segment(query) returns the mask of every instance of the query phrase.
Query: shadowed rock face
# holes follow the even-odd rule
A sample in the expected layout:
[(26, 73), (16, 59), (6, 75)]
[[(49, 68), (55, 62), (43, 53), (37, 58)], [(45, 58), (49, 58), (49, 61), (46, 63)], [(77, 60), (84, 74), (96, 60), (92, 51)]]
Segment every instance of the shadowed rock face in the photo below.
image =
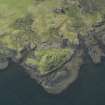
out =
[[(35, 79), (39, 83), (41, 84), (46, 91), (53, 94), (57, 94), (61, 92), (66, 89), (69, 85), (77, 79), (78, 74), (80, 66), (85, 63), (84, 56), (86, 59), (86, 54), (89, 55), (94, 63), (98, 63), (101, 62), (101, 58), (105, 55), (105, 18), (104, 9), (105, 5), (104, 0), (33, 0), (33, 4), (26, 0), (27, 2), (22, 1), (21, 5), (17, 0), (16, 7), (12, 6), (13, 4), (12, 0), (10, 4), (6, 3), (1, 0), (0, 7), (0, 44), (1, 48), (0, 49), (0, 69), (7, 67), (8, 63), (8, 57), (17, 63), (18, 63), (26, 68), (27, 73), (29, 73), (31, 78)], [(17, 7), (22, 5), (22, 8)]]
[(3, 70), (8, 67), (8, 60), (5, 58), (1, 57), (0, 60), (0, 70)]

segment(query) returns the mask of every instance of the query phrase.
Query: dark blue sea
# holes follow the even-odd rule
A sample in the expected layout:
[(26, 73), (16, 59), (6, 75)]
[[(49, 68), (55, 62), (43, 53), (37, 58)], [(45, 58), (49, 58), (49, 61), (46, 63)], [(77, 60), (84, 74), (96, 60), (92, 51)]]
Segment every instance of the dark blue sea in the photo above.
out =
[(10, 62), (9, 67), (5, 70), (0, 72), (0, 105), (105, 105), (105, 64), (105, 60), (103, 60), (103, 62), (99, 64), (95, 65), (91, 63), (86, 64), (81, 67), (80, 73), (78, 79), (65, 91), (61, 94), (57, 95), (51, 95), (46, 93), (41, 86), (37, 84), (37, 82), (31, 79), (27, 73), (25, 73), (23, 68), (16, 64), (12, 62)]

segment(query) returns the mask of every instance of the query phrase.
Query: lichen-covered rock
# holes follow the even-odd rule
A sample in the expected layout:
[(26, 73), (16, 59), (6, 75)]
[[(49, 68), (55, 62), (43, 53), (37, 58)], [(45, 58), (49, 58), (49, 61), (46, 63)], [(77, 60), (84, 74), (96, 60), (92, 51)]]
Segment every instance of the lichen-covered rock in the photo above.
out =
[(105, 0), (22, 0), (19, 3), (18, 0), (10, 0), (10, 3), (6, 0), (0, 0), (0, 59), (0, 68), (2, 69), (8, 66), (8, 58), (25, 67), (27, 72), (34, 79), (44, 87), (44, 89), (50, 93), (55, 94), (62, 92), (68, 86), (75, 81), (78, 75), (79, 69), (82, 64), (85, 63), (84, 56), (86, 56), (86, 52), (89, 55), (94, 63), (98, 63), (101, 62), (101, 58), (105, 55), (105, 12), (104, 14), (105, 8)]

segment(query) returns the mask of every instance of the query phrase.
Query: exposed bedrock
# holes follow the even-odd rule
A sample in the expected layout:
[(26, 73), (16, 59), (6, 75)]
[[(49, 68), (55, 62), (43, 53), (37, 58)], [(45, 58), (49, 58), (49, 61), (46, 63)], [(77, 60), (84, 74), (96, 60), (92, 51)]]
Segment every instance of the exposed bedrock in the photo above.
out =
[(7, 68), (8, 66), (8, 59), (1, 57), (0, 58), (0, 70), (3, 70)]
[(101, 58), (105, 56), (105, 37), (104, 39), (105, 35), (105, 24), (104, 19), (103, 21), (98, 23), (91, 28), (93, 29), (88, 32), (87, 33), (87, 34), (84, 38), (85, 49), (86, 47), (88, 49), (88, 53), (92, 59), (94, 63), (100, 63), (101, 62)]
[(60, 68), (59, 70), (55, 71), (54, 71), (46, 76), (44, 78), (41, 82), (41, 84), (48, 93), (55, 94), (61, 93), (63, 91), (71, 84), (77, 79), (79, 72), (80, 67), (83, 62), (83, 58), (82, 53), (83, 55), (83, 50), (80, 50), (76, 52), (72, 59)]

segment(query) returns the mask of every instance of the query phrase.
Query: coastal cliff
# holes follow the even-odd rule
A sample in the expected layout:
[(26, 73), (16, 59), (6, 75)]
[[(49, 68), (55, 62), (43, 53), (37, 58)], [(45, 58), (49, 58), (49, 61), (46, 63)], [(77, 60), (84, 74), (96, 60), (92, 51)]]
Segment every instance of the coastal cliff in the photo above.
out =
[[(82, 64), (86, 63), (87, 55), (90, 56), (92, 62), (96, 64), (101, 62), (101, 58), (105, 56), (105, 12), (104, 14), (105, 8), (105, 0), (32, 0), (34, 1), (28, 0), (22, 0), (23, 4), (15, 0), (16, 2), (12, 1), (8, 4), (6, 0), (1, 0), (0, 7), (0, 68), (1, 70), (5, 69), (8, 65), (9, 59), (10, 59), (24, 67), (31, 78), (37, 81), (48, 93), (55, 94), (61, 93), (63, 91), (78, 78), (79, 70)], [(10, 5), (12, 5), (17, 2), (15, 7)]]

